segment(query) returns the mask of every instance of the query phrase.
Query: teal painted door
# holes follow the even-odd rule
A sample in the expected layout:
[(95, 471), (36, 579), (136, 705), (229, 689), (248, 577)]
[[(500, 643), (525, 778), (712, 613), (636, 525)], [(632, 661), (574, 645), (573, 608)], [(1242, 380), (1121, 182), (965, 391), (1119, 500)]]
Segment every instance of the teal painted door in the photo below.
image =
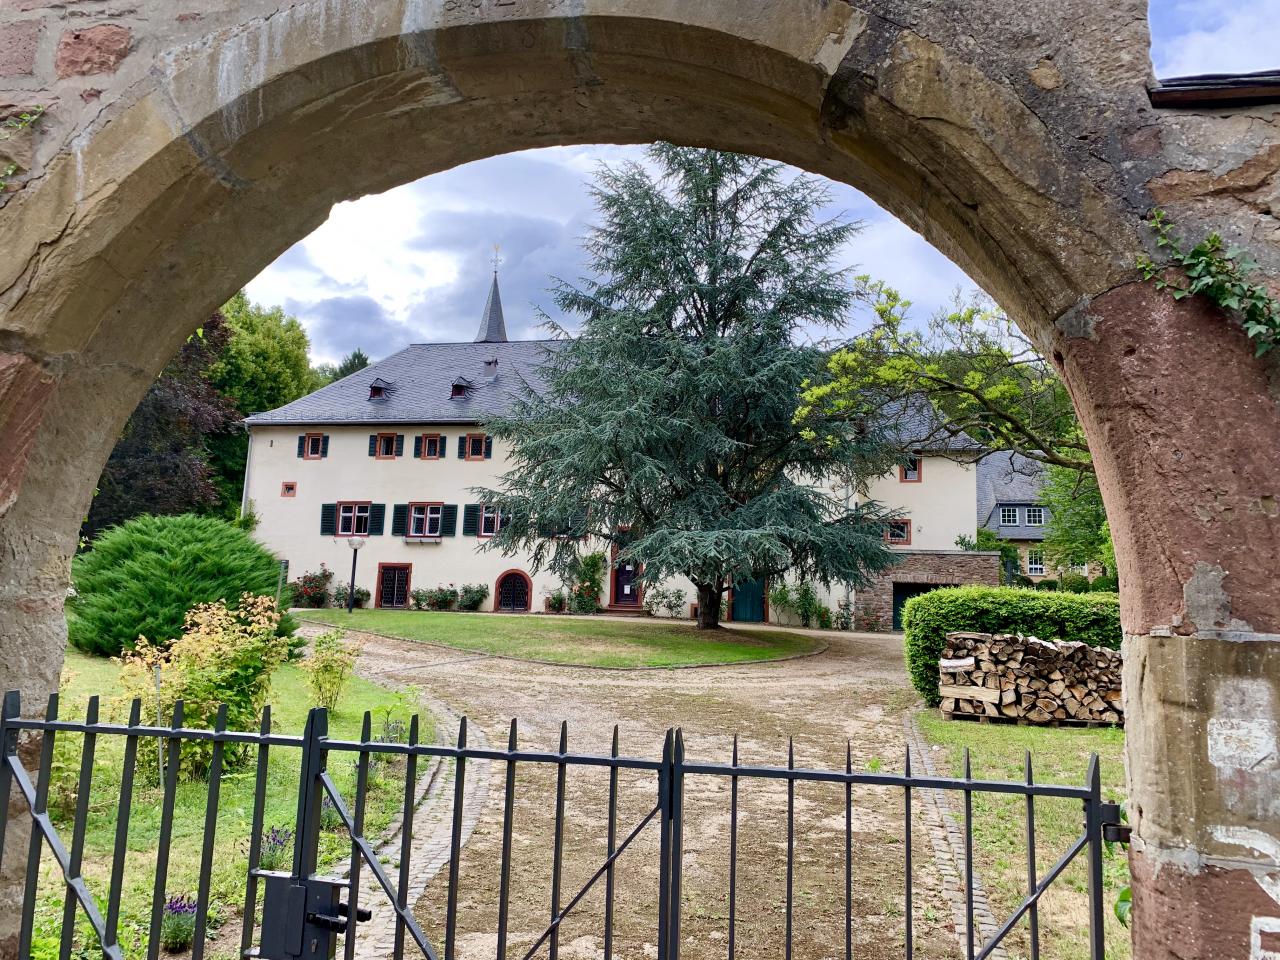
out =
[(734, 585), (731, 617), (734, 622), (765, 622), (765, 594), (763, 581), (753, 580)]

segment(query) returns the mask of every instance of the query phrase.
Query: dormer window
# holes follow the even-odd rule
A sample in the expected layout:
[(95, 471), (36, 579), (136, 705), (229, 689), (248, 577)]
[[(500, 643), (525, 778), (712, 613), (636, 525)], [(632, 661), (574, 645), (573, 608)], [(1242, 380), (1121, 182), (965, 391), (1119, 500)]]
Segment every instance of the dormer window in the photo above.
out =
[(465, 398), (467, 394), (467, 389), (465, 385), (460, 383), (453, 383), (451, 390), (451, 399)]
[(392, 391), (393, 384), (379, 377), (375, 379), (370, 383), (369, 390), (369, 401), (379, 401), (386, 400)]

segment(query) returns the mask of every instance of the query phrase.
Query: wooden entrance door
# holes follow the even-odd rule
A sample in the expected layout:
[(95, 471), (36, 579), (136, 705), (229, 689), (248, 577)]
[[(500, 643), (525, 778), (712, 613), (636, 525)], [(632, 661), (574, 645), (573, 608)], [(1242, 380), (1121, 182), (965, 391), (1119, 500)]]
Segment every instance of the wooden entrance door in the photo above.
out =
[(638, 572), (636, 564), (631, 561), (625, 560), (615, 564), (612, 601), (614, 605), (638, 605), (640, 601), (639, 595)]
[(766, 622), (765, 599), (765, 583), (761, 580), (753, 580), (734, 584), (732, 595), (731, 618), (733, 622)]
[(377, 606), (381, 608), (407, 608), (409, 604), (409, 589), (411, 565), (379, 564)]

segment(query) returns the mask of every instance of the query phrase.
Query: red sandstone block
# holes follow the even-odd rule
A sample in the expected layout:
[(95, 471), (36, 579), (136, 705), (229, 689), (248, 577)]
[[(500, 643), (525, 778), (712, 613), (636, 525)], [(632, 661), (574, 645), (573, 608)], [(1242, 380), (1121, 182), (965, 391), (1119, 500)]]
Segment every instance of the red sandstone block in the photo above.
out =
[(34, 72), (36, 54), (42, 25), (39, 20), (26, 20), (0, 26), (0, 76), (17, 76), (28, 75)]
[(63, 33), (58, 45), (56, 59), (56, 74), (61, 78), (114, 72), (120, 63), (129, 54), (131, 43), (131, 30), (116, 24), (100, 24), (81, 30), (69, 30)]

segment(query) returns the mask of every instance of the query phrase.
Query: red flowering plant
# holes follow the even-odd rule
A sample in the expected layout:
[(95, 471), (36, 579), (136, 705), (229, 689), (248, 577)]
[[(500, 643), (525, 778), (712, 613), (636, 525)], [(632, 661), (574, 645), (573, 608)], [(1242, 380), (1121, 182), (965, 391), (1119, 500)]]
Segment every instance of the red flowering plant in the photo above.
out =
[(333, 578), (333, 573), (322, 563), (318, 572), (306, 572), (297, 580), (290, 584), (293, 606), (312, 608), (324, 607), (329, 599), (329, 585)]

